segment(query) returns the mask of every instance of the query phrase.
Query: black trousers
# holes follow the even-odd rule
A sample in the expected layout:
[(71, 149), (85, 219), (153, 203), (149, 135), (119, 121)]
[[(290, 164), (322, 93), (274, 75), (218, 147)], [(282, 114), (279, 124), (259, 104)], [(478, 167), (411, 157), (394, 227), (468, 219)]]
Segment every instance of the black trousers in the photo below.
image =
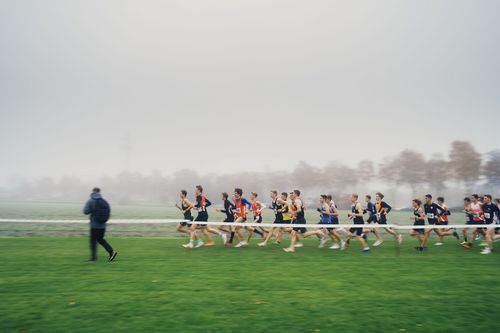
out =
[(98, 243), (103, 246), (110, 255), (113, 253), (113, 249), (109, 243), (104, 239), (105, 231), (105, 229), (90, 228), (90, 239), (91, 257), (92, 261), (97, 259), (97, 243)]

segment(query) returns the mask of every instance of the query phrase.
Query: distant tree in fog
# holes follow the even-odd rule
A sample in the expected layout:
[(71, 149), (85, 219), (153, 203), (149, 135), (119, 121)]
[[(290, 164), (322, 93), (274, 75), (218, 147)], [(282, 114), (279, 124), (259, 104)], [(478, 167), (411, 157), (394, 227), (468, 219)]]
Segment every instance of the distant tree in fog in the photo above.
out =
[(303, 189), (321, 185), (322, 181), (322, 173), (320, 168), (311, 165), (304, 161), (300, 161), (292, 172), (290, 182), (294, 182), (289, 186), (295, 186)]
[(356, 170), (338, 162), (331, 162), (323, 168), (323, 179), (322, 183), (328, 190), (338, 194), (344, 193), (349, 188), (355, 187), (359, 180), (357, 176)]
[(465, 185), (467, 193), (468, 192), (472, 191), (480, 176), (481, 170), (481, 164), (482, 158), (480, 153), (473, 147), (471, 143), (463, 141), (453, 141), (451, 147), (449, 154), (450, 171), (452, 172), (452, 176), (456, 181)]
[(443, 159), (438, 153), (437, 155), (433, 155), (426, 165), (426, 179), (429, 185), (431, 192), (441, 195), (446, 188), (445, 182), (450, 179), (449, 162)]
[(494, 191), (498, 193), (498, 189), (500, 186), (500, 150), (495, 150), (486, 154), (488, 159), (484, 165), (482, 172), (486, 179), (487, 183), (487, 188)]
[(375, 175), (375, 166), (373, 162), (368, 160), (363, 160), (358, 163), (356, 171), (356, 176), (359, 182), (364, 183), (368, 183), (374, 179)]
[(380, 177), (388, 182), (398, 185), (408, 185), (412, 191), (412, 195), (415, 196), (426, 180), (426, 161), (423, 154), (410, 150), (406, 150), (402, 152), (395, 158), (381, 165), (379, 173)]

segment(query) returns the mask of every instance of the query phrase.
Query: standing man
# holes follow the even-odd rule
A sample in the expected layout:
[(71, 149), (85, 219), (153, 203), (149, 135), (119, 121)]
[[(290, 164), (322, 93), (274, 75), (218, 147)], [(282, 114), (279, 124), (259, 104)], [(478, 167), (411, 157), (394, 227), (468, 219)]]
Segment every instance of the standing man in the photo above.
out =
[(100, 189), (96, 187), (92, 191), (90, 198), (86, 203), (83, 212), (85, 215), (89, 215), (90, 225), (90, 240), (91, 256), (88, 262), (95, 262), (97, 259), (97, 243), (103, 246), (108, 253), (110, 262), (114, 260), (118, 254), (104, 238), (106, 227), (106, 223), (109, 219), (111, 210), (109, 205), (106, 200), (103, 199), (100, 193)]

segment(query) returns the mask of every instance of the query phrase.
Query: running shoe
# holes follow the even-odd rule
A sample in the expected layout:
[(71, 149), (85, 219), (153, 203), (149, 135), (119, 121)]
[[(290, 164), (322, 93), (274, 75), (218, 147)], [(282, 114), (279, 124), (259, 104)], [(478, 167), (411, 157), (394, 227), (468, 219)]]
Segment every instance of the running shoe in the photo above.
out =
[(491, 254), (492, 252), (492, 251), (489, 247), (485, 247), (480, 253), (481, 254)]
[(318, 247), (319, 248), (324, 248), (325, 244), (326, 244), (327, 240), (326, 238), (322, 238), (320, 239), (320, 243)]
[(115, 261), (114, 260), (116, 257), (118, 253), (117, 251), (113, 251), (110, 255), (109, 258), (109, 262)]

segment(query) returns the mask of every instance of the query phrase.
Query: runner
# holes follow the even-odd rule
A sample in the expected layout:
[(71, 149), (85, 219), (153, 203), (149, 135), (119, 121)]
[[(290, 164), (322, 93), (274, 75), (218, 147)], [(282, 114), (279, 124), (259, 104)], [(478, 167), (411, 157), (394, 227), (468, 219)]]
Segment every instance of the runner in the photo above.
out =
[[(235, 216), (234, 226), (232, 226), (231, 231), (234, 232), (239, 242), (234, 246), (238, 248), (248, 245), (248, 243), (243, 237), (240, 231), (242, 227), (237, 225), (243, 224), (247, 219), (247, 206), (244, 201), (244, 198), (242, 198), (243, 191), (239, 188), (235, 188), (234, 196)], [(253, 231), (253, 227), (244, 227), (249, 233), (250, 236)]]
[[(320, 206), (317, 210), (320, 214), (320, 220), (318, 224), (325, 225), (325, 228), (318, 228), (322, 233), (320, 240), (319, 248), (323, 248), (326, 243), (326, 239), (323, 235), (325, 233), (330, 234), (330, 230), (335, 230), (330, 226), (333, 225), (329, 203), (327, 196), (328, 195), (322, 194), (319, 199)], [(332, 237), (332, 241), (336, 238)]]
[[(291, 205), (288, 201), (288, 196), (287, 192), (282, 192), (280, 197), (277, 201), (281, 206), (282, 207), (277, 210), (282, 214), (283, 221), (280, 223), (285, 224), (291, 224), (292, 220), (291, 212), (292, 210)], [(276, 239), (275, 244), (280, 244), (282, 239), (282, 235), (284, 231), (288, 233), (292, 233), (292, 228), (289, 228), (279, 227)]]
[[(387, 225), (387, 216), (393, 208), (383, 201), (384, 196), (382, 193), (378, 192), (376, 195), (376, 201), (375, 205), (377, 224), (383, 225)], [(384, 227), (384, 230), (393, 236), (398, 244), (399, 246), (402, 242), (402, 234), (398, 233), (391, 228), (388, 227)], [(379, 235), (380, 238), (372, 245), (374, 246), (378, 246), (382, 244), (383, 240)]]
[[(425, 212), (422, 206), (422, 202), (418, 199), (414, 199), (412, 202), (413, 211), (413, 215), (411, 217), (414, 226), (425, 226)], [(419, 245), (415, 249), (421, 252), (426, 249), (426, 245), (428, 234), (424, 228), (415, 228), (410, 231), (410, 236), (416, 236), (419, 241)]]
[[(270, 192), (271, 204), (270, 209), (272, 209), (275, 215), (275, 219), (273, 223), (276, 224), (281, 224), (283, 221), (283, 216), (282, 209), (284, 205), (281, 200), (280, 202), (278, 196), (278, 191), (274, 190)], [(272, 236), (274, 236), (274, 231), (275, 227), (274, 226), (269, 229), (269, 231), (266, 237), (263, 242), (259, 243), (258, 246), (261, 247), (267, 246), (267, 243)]]
[[(362, 206), (358, 200), (358, 194), (351, 194), (351, 210), (348, 214), (349, 219), (352, 219), (355, 225), (364, 225), (364, 221), (363, 216), (364, 210)], [(348, 239), (342, 243), (341, 250), (345, 250), (347, 248), (350, 239), (357, 239), (360, 244), (362, 248), (363, 253), (369, 253), (370, 249), (367, 244), (363, 236), (363, 227), (356, 227), (350, 229), (347, 231)]]
[[(223, 192), (222, 194), (222, 198), (224, 207), (224, 209), (216, 209), (216, 211), (226, 214), (226, 217), (223, 222), (234, 222), (234, 210), (235, 206), (229, 201), (227, 192)], [(228, 246), (231, 245), (234, 237), (234, 233), (232, 233), (229, 227), (223, 226), (222, 225), (218, 228), (223, 232), (228, 233), (231, 232), (231, 235), (230, 240), (225, 242), (224, 245)], [(226, 234), (225, 238), (227, 239), (227, 234)]]
[[(368, 218), (365, 223), (366, 224), (376, 223), (377, 221), (377, 211), (374, 204), (371, 201), (371, 195), (365, 195), (365, 201), (367, 205), (365, 209), (365, 213), (369, 213)], [(373, 244), (378, 244), (377, 246), (381, 244), (383, 242), (382, 238), (380, 234), (379, 228), (372, 228), (366, 227), (363, 231), (366, 236), (367, 236), (367, 234), (371, 232), (375, 235), (377, 241)], [(367, 237), (364, 239), (367, 240)]]
[[(484, 215), (485, 225), (493, 225), (496, 216), (498, 218), (499, 214), (500, 216), (500, 211), (498, 206), (492, 202), (492, 195), (486, 194), (483, 198), (483, 207), (482, 205)], [(500, 235), (496, 235), (495, 231), (498, 229), (491, 226), (485, 230), (487, 246), (479, 253), (484, 254), (490, 254), (493, 250), (493, 241), (500, 238)]]
[[(214, 246), (215, 244), (211, 238), (210, 233), (221, 236), (224, 244), (226, 242), (226, 238), (224, 233), (216, 230), (205, 224), (193, 224), (190, 228), (191, 231), (189, 243), (182, 246), (185, 248), (191, 248), (195, 247), (198, 248), (202, 246)], [(196, 185), (196, 203), (194, 206), (198, 212), (197, 216), (194, 221), (197, 222), (204, 222), (208, 221), (208, 214), (207, 209), (212, 203), (204, 196), (203, 191), (203, 187), (200, 185)], [(205, 243), (199, 238), (196, 246), (194, 246), (194, 241), (197, 240), (196, 230), (201, 228), (201, 231), (206, 238), (208, 243)]]
[[(444, 209), (432, 201), (432, 195), (428, 194), (425, 197), (424, 209), (427, 219), (429, 225), (439, 225), (438, 216), (444, 213)], [(450, 231), (452, 230), (444, 231), (438, 228), (432, 229), (427, 229), (426, 234), (427, 238), (433, 230), (439, 237), (450, 236), (455, 236), (459, 241), (459, 236), (456, 230)]]
[[(251, 204), (251, 210), (253, 214), (253, 223), (262, 223), (262, 212), (266, 207), (264, 204), (257, 200), (258, 196), (258, 194), (254, 192), (251, 192), (250, 196)], [(256, 228), (255, 226), (254, 228), (254, 232), (260, 234), (263, 239), (266, 239), (266, 236), (268, 231), (264, 228), (262, 227), (258, 227), (259, 229), (260, 228), (261, 232), (257, 232), (257, 226)], [(252, 236), (252, 232), (248, 236), (247, 242), (249, 243)]]
[[(180, 200), (181, 198), (180, 206), (177, 202), (175, 206), (183, 213), (183, 219), (189, 221), (193, 221), (193, 217), (191, 211), (194, 207), (192, 203), (187, 199), (187, 191), (185, 190), (181, 190), (180, 193)], [(182, 233), (189, 234), (191, 233), (189, 228), (192, 226), (187, 222), (180, 222), (176, 227), (177, 231)]]
[[(339, 223), (339, 212), (335, 203), (333, 200), (332, 195), (327, 195), (327, 201), (329, 205), (331, 218), (331, 221), (333, 225), (338, 225)], [(337, 230), (339, 230), (336, 228), (332, 228), (327, 230), (333, 242), (332, 246), (329, 247), (329, 249), (340, 249), (340, 245), (342, 242), (342, 240)]]
[[(482, 206), (482, 202), (483, 198), (480, 198), (478, 194), (472, 194), (472, 198), (471, 202), (470, 207), (473, 217), (473, 224), (485, 224), (484, 217)], [(464, 244), (464, 248), (471, 248), (473, 245), (472, 241), (476, 240), (480, 240), (480, 236), (486, 237), (486, 235), (483, 228), (474, 228), (471, 238), (467, 244)], [(482, 245), (487, 245), (485, 244), (479, 244)]]
[[(300, 198), (301, 190), (295, 190), (290, 193), (290, 198), (293, 202), (292, 207), (292, 224), (299, 225), (304, 225), (307, 223), (305, 217), (305, 208), (302, 199)], [(304, 238), (306, 238), (312, 235), (316, 235), (320, 236), (320, 241), (324, 238), (324, 234), (319, 230), (309, 231), (309, 233), (305, 227), (295, 226), (291, 233), (291, 241), (289, 247), (282, 249), (286, 252), (291, 253), (295, 252), (295, 247), (301, 247), (304, 245), (302, 243), (298, 242), (299, 234)]]
[[(448, 208), (445, 204), (445, 200), (444, 197), (438, 197), (437, 199), (437, 203), (442, 209), (442, 213), (437, 216), (438, 221), (438, 225), (448, 225), (449, 221), (449, 220), (448, 216), (452, 214), (451, 213)], [(435, 244), (436, 246), (440, 246), (444, 245), (443, 241), (443, 237), (440, 237), (440, 241), (436, 242)], [(447, 229), (446, 231), (447, 231), (451, 229)], [(442, 229), (441, 229), (441, 230), (445, 231)]]
[[(464, 208), (463, 212), (465, 215), (466, 225), (474, 224), (474, 215), (472, 211), (471, 204), (471, 200), (469, 197), (465, 197), (463, 201), (464, 203)], [(468, 238), (468, 228), (463, 228), (462, 231), (464, 240), (461, 244), (462, 246), (466, 248), (470, 248), (471, 246), (469, 245)]]

